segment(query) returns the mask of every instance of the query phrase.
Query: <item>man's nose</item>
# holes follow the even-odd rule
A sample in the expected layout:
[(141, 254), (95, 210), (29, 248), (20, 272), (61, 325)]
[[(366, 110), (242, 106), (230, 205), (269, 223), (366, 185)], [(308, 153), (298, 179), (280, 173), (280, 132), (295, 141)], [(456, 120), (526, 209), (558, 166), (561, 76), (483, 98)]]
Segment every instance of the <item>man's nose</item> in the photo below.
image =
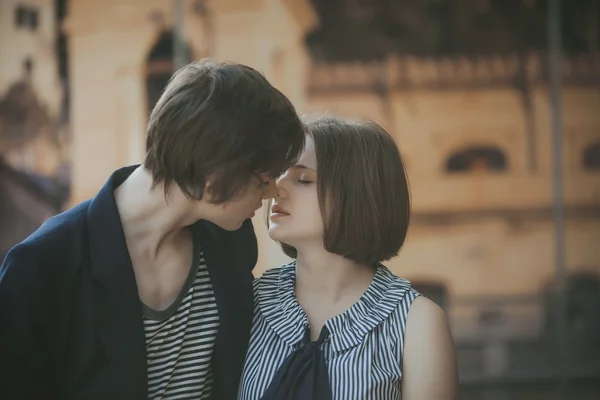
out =
[(266, 188), (263, 190), (262, 199), (269, 199), (274, 198), (277, 194), (277, 190), (278, 190), (276, 185), (275, 180), (271, 180)]

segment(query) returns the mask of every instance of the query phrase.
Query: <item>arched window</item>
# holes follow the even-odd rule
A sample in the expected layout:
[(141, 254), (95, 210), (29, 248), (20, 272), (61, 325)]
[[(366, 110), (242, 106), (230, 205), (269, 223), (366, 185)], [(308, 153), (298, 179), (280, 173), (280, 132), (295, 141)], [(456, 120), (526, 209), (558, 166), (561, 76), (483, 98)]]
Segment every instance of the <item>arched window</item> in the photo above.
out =
[(174, 55), (173, 36), (173, 31), (167, 30), (161, 33), (148, 55), (146, 65), (147, 108), (148, 113), (150, 113), (161, 95), (174, 71), (174, 66), (173, 59)]
[[(148, 55), (146, 63), (146, 73), (147, 101), (148, 113), (150, 113), (158, 100), (175, 70), (174, 63), (174, 35), (172, 30), (164, 30), (158, 38)], [(191, 50), (187, 44), (184, 44), (186, 55), (185, 60), (191, 60)]]
[(600, 170), (600, 141), (591, 144), (585, 148), (582, 157), (582, 161), (584, 169), (589, 170)]
[(507, 165), (506, 158), (502, 150), (495, 147), (487, 146), (477, 146), (463, 149), (451, 155), (446, 161), (445, 170), (451, 173), (462, 173), (476, 171), (502, 171), (507, 169)]
[(23, 69), (27, 78), (31, 78), (34, 68), (34, 63), (30, 56), (29, 58), (28, 56), (24, 61), (23, 64)]

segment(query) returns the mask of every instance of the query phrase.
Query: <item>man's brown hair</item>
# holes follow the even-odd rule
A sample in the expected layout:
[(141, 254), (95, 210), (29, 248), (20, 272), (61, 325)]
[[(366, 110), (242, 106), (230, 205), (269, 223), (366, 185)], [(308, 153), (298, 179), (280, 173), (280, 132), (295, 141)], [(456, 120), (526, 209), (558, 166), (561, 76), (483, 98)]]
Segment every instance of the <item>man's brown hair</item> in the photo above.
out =
[(223, 203), (233, 198), (244, 189), (254, 174), (263, 173), (275, 178), (293, 164), (302, 150), (305, 137), (302, 124), (291, 102), (279, 91), (270, 85), (263, 75), (248, 66), (231, 63), (217, 63), (207, 59), (183, 67), (174, 74), (151, 113), (148, 123), (145, 166), (153, 174), (154, 184), (164, 183), (166, 192), (171, 183), (176, 183), (187, 197), (198, 200), (202, 199), (207, 180), (211, 179), (211, 200), (216, 203)]
[[(410, 196), (407, 176), (402, 158), (394, 140), (381, 126), (374, 122), (352, 122), (332, 116), (322, 116), (305, 121), (305, 130), (314, 142), (317, 164), (317, 187), (319, 203), (324, 225), (324, 246), (327, 251), (340, 255), (359, 263), (372, 265), (389, 259), (397, 255), (406, 238), (410, 214)], [(282, 244), (283, 252), (295, 259), (298, 253), (292, 246)]]

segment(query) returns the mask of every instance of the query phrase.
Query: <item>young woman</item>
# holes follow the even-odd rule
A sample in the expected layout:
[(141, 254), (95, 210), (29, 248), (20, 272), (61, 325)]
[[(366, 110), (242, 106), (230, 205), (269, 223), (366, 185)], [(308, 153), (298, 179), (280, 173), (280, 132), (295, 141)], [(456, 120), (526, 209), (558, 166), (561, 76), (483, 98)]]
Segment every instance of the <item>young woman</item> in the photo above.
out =
[(453, 343), (445, 315), (440, 308), (411, 288), (410, 282), (394, 275), (381, 262), (397, 255), (406, 238), (410, 211), (408, 184), (402, 160), (394, 141), (386, 131), (377, 124), (348, 122), (332, 117), (323, 117), (306, 122), (307, 139), (304, 151), (298, 162), (277, 180), (278, 193), (270, 208), (269, 233), (295, 261), (289, 264), (269, 270), (254, 283), (255, 299), (255, 314), (248, 353), (240, 386), (239, 399), (342, 400), (447, 400), (456, 398), (458, 382)]

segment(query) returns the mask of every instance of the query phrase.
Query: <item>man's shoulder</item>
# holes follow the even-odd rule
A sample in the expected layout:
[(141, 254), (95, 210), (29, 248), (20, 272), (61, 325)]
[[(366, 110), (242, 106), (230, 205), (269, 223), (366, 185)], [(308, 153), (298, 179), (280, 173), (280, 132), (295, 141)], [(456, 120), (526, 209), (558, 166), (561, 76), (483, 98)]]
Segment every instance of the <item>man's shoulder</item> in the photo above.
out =
[(78, 245), (85, 236), (85, 231), (87, 211), (90, 201), (86, 201), (77, 205), (70, 209), (49, 218), (35, 231), (20, 243), (14, 246), (10, 251), (13, 257), (18, 256), (19, 258), (26, 254), (38, 257), (46, 257), (50, 254), (58, 252), (63, 252)]
[(8, 275), (32, 278), (38, 274), (50, 283), (50, 277), (55, 276), (60, 271), (70, 271), (69, 265), (76, 265), (73, 261), (78, 259), (84, 250), (82, 243), (85, 237), (85, 224), (88, 202), (84, 202), (66, 211), (48, 219), (26, 239), (12, 247), (8, 252), (0, 268), (0, 283), (2, 283)]
[(34, 232), (24, 241), (31, 244), (48, 245), (53, 245), (62, 241), (74, 239), (73, 235), (79, 235), (83, 233), (86, 225), (87, 212), (91, 199), (75, 206), (72, 208), (52, 217), (47, 220)]

